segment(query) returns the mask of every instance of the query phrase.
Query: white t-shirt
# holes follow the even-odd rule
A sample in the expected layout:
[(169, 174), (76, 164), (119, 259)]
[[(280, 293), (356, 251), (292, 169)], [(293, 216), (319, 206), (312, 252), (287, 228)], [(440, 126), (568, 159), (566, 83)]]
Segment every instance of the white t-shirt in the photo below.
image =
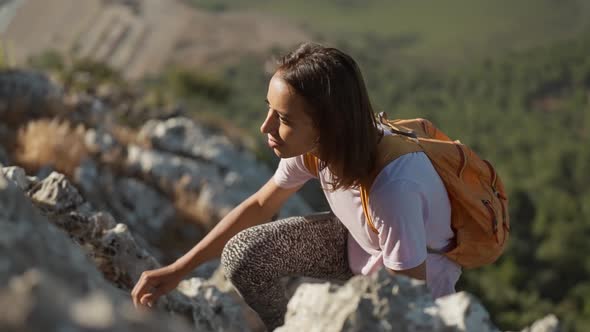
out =
[[(377, 176), (369, 193), (369, 209), (373, 222), (380, 234), (375, 234), (366, 223), (358, 190), (339, 190), (332, 192), (323, 190), (333, 212), (349, 230), (348, 249), (349, 264), (353, 273), (367, 275), (372, 274), (384, 266), (394, 270), (403, 270), (416, 267), (426, 260), (427, 279), (426, 283), (435, 298), (455, 292), (455, 285), (461, 275), (461, 267), (442, 255), (427, 253), (427, 246), (434, 249), (442, 249), (448, 247), (454, 235), (450, 225), (451, 208), (448, 196), (443, 183), (425, 153), (415, 152), (400, 157), (387, 165)], [(282, 159), (273, 177), (277, 185), (286, 188), (291, 188), (302, 184), (315, 176), (308, 171), (304, 163), (303, 156)], [(332, 177), (327, 167), (319, 173), (319, 178), (322, 188), (328, 188), (327, 181)]]

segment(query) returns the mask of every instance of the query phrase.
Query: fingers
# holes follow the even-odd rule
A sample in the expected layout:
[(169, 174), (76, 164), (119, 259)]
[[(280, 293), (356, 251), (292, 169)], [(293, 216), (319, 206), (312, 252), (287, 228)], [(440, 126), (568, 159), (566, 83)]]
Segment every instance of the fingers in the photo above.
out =
[(158, 288), (156, 288), (154, 292), (144, 294), (139, 301), (142, 305), (145, 305), (151, 308), (162, 295), (166, 292), (162, 289)]
[(146, 292), (150, 290), (151, 286), (149, 282), (150, 282), (150, 277), (148, 271), (144, 271), (146, 272), (143, 272), (139, 280), (133, 289), (131, 293), (131, 298), (132, 296), (133, 303), (136, 308), (141, 304), (140, 300)]
[(134, 306), (137, 308), (144, 306), (152, 307), (159, 297), (172, 290), (177, 283), (174, 279), (170, 279), (171, 277), (162, 274), (163, 269), (158, 270), (144, 271), (141, 275), (138, 281), (132, 290), (131, 295)]
[(143, 305), (150, 307), (150, 308), (153, 307), (153, 304), (155, 301), (154, 297), (152, 293), (148, 293), (144, 295), (143, 296), (139, 302)]

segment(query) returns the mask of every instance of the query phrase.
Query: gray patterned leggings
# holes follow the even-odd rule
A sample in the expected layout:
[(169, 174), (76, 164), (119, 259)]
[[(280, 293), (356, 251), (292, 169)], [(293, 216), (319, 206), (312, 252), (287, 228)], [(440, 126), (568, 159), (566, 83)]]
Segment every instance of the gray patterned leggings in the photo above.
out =
[(332, 213), (326, 212), (303, 217), (292, 217), (248, 228), (238, 233), (227, 242), (222, 253), (221, 260), (226, 275), (249, 306), (257, 312), (269, 331), (283, 324), (288, 302), (285, 285), (281, 281), (282, 277), (302, 276), (325, 279), (346, 280), (353, 276), (348, 264), (346, 245), (348, 230)]

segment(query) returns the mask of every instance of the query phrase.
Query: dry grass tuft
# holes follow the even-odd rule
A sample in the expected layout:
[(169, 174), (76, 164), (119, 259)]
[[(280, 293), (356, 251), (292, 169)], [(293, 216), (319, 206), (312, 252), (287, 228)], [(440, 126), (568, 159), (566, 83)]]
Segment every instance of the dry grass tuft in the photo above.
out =
[(138, 138), (138, 130), (127, 126), (119, 125), (113, 125), (110, 129), (111, 133), (116, 140), (118, 142), (123, 145), (128, 146), (132, 144), (142, 146), (147, 145)]
[(56, 170), (71, 178), (76, 168), (85, 157), (89, 154), (84, 142), (85, 128), (81, 125), (74, 127), (67, 121), (52, 119), (43, 119), (29, 122), (24, 126), (20, 128), (17, 134), (13, 159), (16, 163), (26, 169), (28, 174), (34, 174), (44, 166), (50, 165)]

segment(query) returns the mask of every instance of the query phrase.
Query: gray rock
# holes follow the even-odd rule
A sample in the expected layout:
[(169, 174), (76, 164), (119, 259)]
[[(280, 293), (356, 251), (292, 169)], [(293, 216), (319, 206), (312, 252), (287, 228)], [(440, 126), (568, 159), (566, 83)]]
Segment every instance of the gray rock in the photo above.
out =
[(545, 317), (534, 322), (531, 326), (526, 328), (521, 331), (523, 332), (558, 332), (561, 330), (558, 318), (555, 315), (551, 314)]
[[(115, 328), (130, 318), (119, 314), (132, 312), (129, 302), (129, 292), (143, 271), (159, 267), (157, 261), (138, 245), (125, 225), (117, 222), (108, 214), (91, 212), (81, 197), (68, 182), (56, 173), (43, 181), (33, 184), (29, 194), (36, 197), (33, 201), (37, 207), (41, 207), (43, 215), (23, 196), (23, 191), (0, 175), (0, 281), (3, 286), (14, 278), (23, 278), (36, 285), (39, 279), (48, 281), (40, 286), (48, 292), (53, 289), (64, 297), (59, 301), (49, 302), (50, 297), (44, 293), (20, 296), (31, 304), (23, 307), (4, 320), (5, 314), (0, 316), (0, 326), (12, 326), (16, 320), (28, 328), (38, 329), (31, 320), (41, 322), (51, 331), (72, 326), (82, 330), (104, 326)], [(194, 290), (182, 289), (191, 296), (176, 292), (171, 292), (157, 303), (158, 312), (168, 311), (187, 318), (200, 331), (238, 331), (249, 330), (236, 302), (212, 286), (202, 287), (199, 282), (193, 281)], [(0, 291), (0, 303), (8, 303), (16, 294), (13, 288)], [(31, 305), (39, 309), (35, 311), (39, 316), (26, 316)], [(31, 278), (27, 271), (32, 269), (41, 271), (40, 278), (34, 271)], [(82, 309), (72, 309), (71, 303), (80, 303)], [(187, 329), (170, 321), (171, 326), (178, 326), (181, 331)], [(142, 330), (143, 324), (138, 322), (137, 331)], [(75, 325), (90, 323), (90, 327)], [(64, 317), (65, 313), (70, 313), (69, 320)], [(154, 324), (152, 331), (162, 324)], [(98, 312), (88, 312), (95, 307)]]
[(28, 70), (11, 69), (0, 71), (0, 120), (6, 119), (10, 119), (13, 124), (23, 122), (30, 119), (42, 116), (49, 116), (59, 110), (59, 105), (61, 105), (62, 89), (54, 84), (42, 73)]
[(173, 193), (176, 184), (183, 183), (186, 190), (198, 195), (197, 209), (200, 213), (200, 220), (206, 228), (211, 228), (232, 209), (254, 192), (245, 191), (239, 187), (228, 188), (223, 185), (224, 181), (219, 169), (213, 165), (188, 158), (182, 157), (166, 152), (145, 149), (135, 146), (129, 146), (127, 157), (127, 166), (130, 172), (143, 174), (143, 177), (150, 179), (150, 182), (157, 184), (163, 192)]
[[(165, 120), (150, 120), (142, 128), (139, 134), (141, 140), (148, 141), (159, 152), (142, 150), (135, 147), (129, 147), (128, 164), (133, 169), (139, 169), (160, 178), (177, 181), (185, 175), (190, 179), (187, 188), (199, 192), (199, 210), (203, 212), (203, 219), (208, 219), (215, 223), (245, 199), (254, 193), (272, 176), (272, 172), (266, 167), (257, 162), (252, 154), (232, 145), (228, 138), (222, 135), (208, 130), (198, 125), (188, 118), (178, 117)], [(278, 217), (310, 214), (312, 209), (296, 194), (284, 206)]]
[(205, 181), (222, 182), (217, 168), (212, 165), (202, 163), (198, 163), (193, 160), (170, 153), (147, 149), (132, 145), (128, 149), (126, 164), (130, 172), (144, 174), (147, 178), (151, 177), (155, 183), (161, 184), (163, 189), (176, 183), (187, 176), (190, 180), (187, 184), (187, 188), (198, 192), (202, 185)]
[(6, 285), (11, 278), (22, 274), (33, 266), (54, 275), (60, 275), (60, 273), (67, 273), (67, 277), (71, 279), (71, 288), (87, 289), (102, 280), (96, 269), (79, 249), (69, 240), (65, 234), (47, 221), (32, 204), (30, 200), (26, 199), (23, 191), (4, 177), (2, 172), (0, 176), (0, 285)]
[[(74, 181), (78, 184), (85, 198), (98, 209), (111, 213), (116, 219), (125, 221), (139, 244), (147, 250), (160, 261), (171, 261), (182, 255), (184, 250), (178, 252), (177, 247), (186, 247), (194, 245), (203, 235), (203, 231), (194, 223), (190, 223), (177, 219), (177, 213), (172, 201), (158, 189), (138, 179), (122, 176), (117, 176), (109, 169), (105, 167), (99, 168), (95, 161), (85, 160), (75, 171)], [(170, 249), (170, 242), (174, 242), (174, 249)], [(182, 234), (181, 238), (177, 234)]]
[(196, 302), (202, 302), (202, 305), (194, 305), (202, 311), (193, 310), (193, 318), (195, 325), (197, 331), (216, 329), (222, 331), (234, 331), (249, 330), (248, 324), (243, 321), (241, 322), (242, 326), (237, 325), (231, 318), (237, 318), (244, 319), (243, 306), (236, 305), (236, 301), (230, 296), (224, 293), (220, 292), (217, 288), (210, 285), (204, 280), (199, 278), (191, 278), (180, 283), (178, 287), (179, 292)]
[(207, 181), (203, 183), (199, 193), (198, 200), (196, 206), (200, 212), (201, 210), (202, 218), (208, 224), (210, 228), (216, 224), (218, 220), (222, 218), (254, 192), (249, 193), (242, 191), (238, 187), (226, 188), (221, 181)]
[(124, 220), (134, 232), (142, 235), (156, 242), (165, 226), (173, 222), (175, 215), (175, 209), (168, 198), (137, 179), (126, 177), (117, 177), (108, 170), (98, 170), (93, 163), (86, 163), (76, 169), (76, 178), (85, 194), (92, 198), (92, 203), (111, 212), (117, 219)]
[[(85, 136), (85, 142), (88, 149), (98, 155), (98, 159), (118, 149), (125, 149), (125, 173), (138, 175), (162, 192), (170, 196), (175, 194), (177, 186), (181, 183), (184, 189), (198, 197), (195, 208), (200, 223), (207, 229), (211, 228), (230, 211), (262, 186), (271, 176), (270, 171), (257, 163), (251, 154), (233, 147), (225, 136), (214, 135), (186, 118), (173, 118), (164, 121), (152, 120), (145, 124), (139, 134), (140, 140), (150, 142), (156, 149), (150, 149), (134, 145), (123, 147), (118, 144), (106, 129), (88, 130)], [(113, 195), (112, 188), (118, 187), (119, 180), (104, 170), (99, 170), (96, 164), (91, 161), (84, 161), (76, 171), (76, 180), (90, 200), (100, 208), (107, 209), (132, 225), (135, 218), (132, 214), (126, 213), (120, 202), (128, 201), (119, 194)], [(284, 205), (279, 217), (310, 214), (311, 209), (296, 195)], [(150, 218), (154, 223), (163, 224), (162, 218)], [(99, 195), (100, 188), (105, 192), (112, 191), (107, 195)], [(99, 203), (107, 200), (109, 204)]]
[(203, 128), (188, 118), (178, 117), (162, 121), (152, 120), (147, 122), (140, 132), (139, 136), (148, 141), (157, 149), (174, 153), (214, 165), (221, 173), (234, 172), (231, 176), (227, 178), (228, 184), (239, 185), (240, 189), (251, 192), (258, 189), (261, 185), (265, 183), (272, 174), (268, 168), (261, 165), (256, 161), (253, 155), (234, 146), (226, 136)]
[(68, 270), (62, 271), (62, 276), (49, 273), (43, 269), (31, 268), (21, 275), (12, 277), (7, 286), (0, 289), (0, 305), (2, 313), (0, 317), (0, 330), (5, 331), (117, 331), (160, 331), (169, 330), (187, 332), (192, 331), (189, 324), (178, 317), (173, 317), (161, 312), (153, 312), (149, 313), (136, 310), (132, 305), (122, 294), (105, 291), (102, 287), (109, 287), (103, 284), (89, 289), (73, 287), (63, 274), (67, 274)]
[(203, 159), (222, 167), (231, 168), (235, 158), (231, 158), (238, 152), (225, 136), (216, 135), (210, 131), (194, 123), (191, 119), (182, 117), (168, 119), (163, 121), (153, 120), (147, 122), (140, 132), (139, 136), (150, 141), (155, 148), (162, 150)]
[(165, 225), (173, 221), (175, 214), (175, 210), (168, 198), (136, 179), (132, 178), (121, 178), (117, 180), (115, 191), (119, 194), (117, 198), (120, 203), (121, 214), (127, 216), (123, 219), (132, 224), (137, 225), (138, 228), (145, 225), (147, 228), (142, 234), (157, 233), (163, 229)]
[(384, 269), (371, 276), (355, 276), (341, 286), (330, 283), (301, 284), (289, 302), (285, 325), (274, 330), (283, 332), (292, 331), (498, 331), (491, 322), (487, 313), (475, 298), (463, 292), (439, 299), (435, 302), (424, 283), (402, 276), (391, 276)]
[(26, 175), (24, 170), (19, 167), (14, 166), (10, 167), (3, 167), (2, 172), (6, 178), (14, 183), (18, 187), (25, 192), (27, 190), (31, 182), (31, 181)]
[(108, 153), (118, 146), (118, 144), (112, 135), (108, 132), (104, 130), (97, 130), (91, 128), (86, 131), (84, 139), (84, 142), (89, 151), (92, 151), (96, 153)]
[(88, 199), (88, 195), (97, 192), (97, 187), (99, 175), (98, 165), (91, 159), (84, 159), (80, 164), (74, 171), (74, 181), (80, 188), (84, 193), (86, 198)]
[(29, 194), (34, 201), (47, 209), (53, 212), (61, 213), (65, 211), (74, 209), (82, 204), (84, 200), (76, 188), (70, 185), (66, 177), (62, 174), (53, 171), (49, 176), (42, 181), (38, 182), (30, 187)]
[(489, 332), (498, 331), (491, 321), (489, 314), (477, 298), (470, 294), (465, 292), (460, 292), (436, 300), (437, 307), (439, 308), (439, 314), (445, 324), (454, 328), (460, 331), (474, 331)]

